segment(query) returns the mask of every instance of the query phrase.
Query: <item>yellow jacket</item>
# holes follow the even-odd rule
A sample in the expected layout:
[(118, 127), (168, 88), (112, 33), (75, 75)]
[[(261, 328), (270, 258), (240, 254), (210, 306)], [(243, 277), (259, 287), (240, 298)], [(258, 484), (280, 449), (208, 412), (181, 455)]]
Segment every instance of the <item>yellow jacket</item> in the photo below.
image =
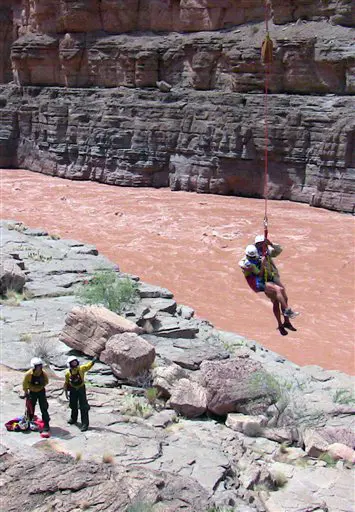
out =
[(44, 370), (36, 371), (34, 369), (30, 369), (30, 370), (26, 372), (23, 381), (23, 389), (26, 394), (29, 391), (35, 392), (39, 392), (43, 390), (48, 383), (48, 375)]
[(75, 368), (68, 369), (65, 375), (65, 380), (64, 389), (67, 390), (71, 388), (78, 389), (85, 385), (85, 373), (92, 368), (95, 362), (91, 361), (86, 364), (78, 366)]

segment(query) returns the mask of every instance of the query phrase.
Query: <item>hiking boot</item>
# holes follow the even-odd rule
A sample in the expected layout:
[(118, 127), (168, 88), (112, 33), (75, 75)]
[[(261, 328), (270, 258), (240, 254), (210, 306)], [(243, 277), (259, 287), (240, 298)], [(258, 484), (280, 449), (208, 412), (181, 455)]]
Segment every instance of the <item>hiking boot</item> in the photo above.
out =
[(42, 432), (49, 432), (50, 430), (50, 428), (48, 424), (46, 425), (44, 425)]
[(80, 429), (82, 433), (83, 432), (84, 432), (88, 430), (88, 425), (82, 425)]
[(75, 425), (77, 422), (77, 420), (75, 420), (72, 418), (71, 418), (66, 422), (70, 425)]
[(288, 332), (287, 331), (283, 325), (282, 325), (277, 328), (282, 336), (284, 336), (288, 335)]
[(291, 331), (296, 332), (297, 330), (290, 322), (288, 318), (283, 324), (283, 327)]

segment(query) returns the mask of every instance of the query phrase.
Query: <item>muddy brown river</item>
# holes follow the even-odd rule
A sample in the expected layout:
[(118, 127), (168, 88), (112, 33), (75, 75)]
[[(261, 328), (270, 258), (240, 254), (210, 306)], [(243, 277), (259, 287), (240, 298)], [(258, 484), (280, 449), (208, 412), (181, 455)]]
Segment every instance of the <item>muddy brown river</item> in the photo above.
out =
[(294, 323), (298, 330), (282, 338), (276, 329), (271, 304), (263, 294), (255, 294), (248, 286), (237, 264), (247, 244), (253, 242), (254, 235), (262, 232), (264, 205), (262, 200), (171, 191), (167, 189), (123, 188), (91, 182), (74, 182), (21, 170), (1, 170), (1, 218), (19, 220), (32, 227), (40, 227), (60, 236), (95, 244), (102, 253), (120, 265), (120, 270), (141, 276), (141, 280), (169, 288), (178, 302), (193, 307), (199, 317), (207, 318), (218, 328), (233, 331), (259, 342), (301, 365), (313, 364), (354, 374), (355, 277), (354, 256), (355, 227), (354, 218), (346, 215), (285, 201), (269, 201), (269, 225), (270, 239), (281, 243), (285, 249), (277, 261), (282, 280), (286, 286), (291, 306), (301, 313)]

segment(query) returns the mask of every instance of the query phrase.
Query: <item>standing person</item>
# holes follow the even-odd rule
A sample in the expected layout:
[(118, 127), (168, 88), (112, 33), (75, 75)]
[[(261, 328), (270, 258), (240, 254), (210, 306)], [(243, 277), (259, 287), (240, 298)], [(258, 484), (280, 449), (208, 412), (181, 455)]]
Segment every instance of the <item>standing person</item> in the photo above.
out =
[[(250, 287), (257, 293), (263, 291), (273, 304), (273, 312), (278, 324), (277, 330), (284, 336), (288, 334), (285, 323), (289, 323), (287, 302), (285, 300), (282, 288), (274, 282), (270, 281), (265, 281), (265, 273), (267, 262), (267, 258), (264, 256), (260, 257), (257, 248), (253, 245), (248, 245), (245, 251), (245, 256), (239, 263), (245, 277)], [(284, 317), (284, 323), (281, 319), (281, 313)]]
[(71, 410), (71, 416), (67, 423), (76, 425), (78, 417), (78, 408), (80, 408), (81, 418), (81, 431), (83, 432), (88, 430), (89, 424), (89, 411), (90, 407), (87, 400), (85, 382), (85, 373), (92, 368), (97, 359), (96, 357), (91, 361), (86, 364), (80, 365), (79, 360), (74, 356), (70, 356), (67, 360), (68, 369), (65, 375), (65, 381), (64, 388), (67, 398), (69, 393), (69, 406)]
[(24, 398), (28, 398), (32, 406), (30, 411), (28, 411), (29, 421), (32, 421), (34, 416), (35, 408), (37, 401), (38, 401), (44, 424), (43, 432), (49, 432), (50, 430), (49, 424), (50, 420), (48, 412), (48, 403), (47, 401), (45, 387), (48, 383), (48, 375), (43, 369), (43, 362), (40, 358), (36, 357), (31, 360), (31, 369), (26, 372), (23, 381)]

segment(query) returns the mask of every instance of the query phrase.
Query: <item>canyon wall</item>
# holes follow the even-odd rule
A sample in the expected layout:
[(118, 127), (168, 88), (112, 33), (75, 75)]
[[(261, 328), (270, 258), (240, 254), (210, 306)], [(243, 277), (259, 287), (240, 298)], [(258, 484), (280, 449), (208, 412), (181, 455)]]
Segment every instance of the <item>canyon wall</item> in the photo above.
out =
[[(264, 67), (260, 61), (260, 47), (265, 34), (263, 1), (259, 0), (70, 0), (5, 0), (0, 8), (2, 23), (0, 33), (1, 57), (0, 80), (3, 84), (0, 90), (0, 167), (18, 166), (75, 179), (92, 179), (119, 185), (150, 186), (169, 186), (174, 189), (261, 197), (263, 188), (264, 146)], [(309, 202), (314, 205), (350, 212), (354, 209), (355, 154), (355, 50), (354, 37), (355, 3), (347, 0), (272, 0), (270, 32), (274, 42), (274, 60), (270, 69), (269, 92), (269, 125), (270, 197)]]

